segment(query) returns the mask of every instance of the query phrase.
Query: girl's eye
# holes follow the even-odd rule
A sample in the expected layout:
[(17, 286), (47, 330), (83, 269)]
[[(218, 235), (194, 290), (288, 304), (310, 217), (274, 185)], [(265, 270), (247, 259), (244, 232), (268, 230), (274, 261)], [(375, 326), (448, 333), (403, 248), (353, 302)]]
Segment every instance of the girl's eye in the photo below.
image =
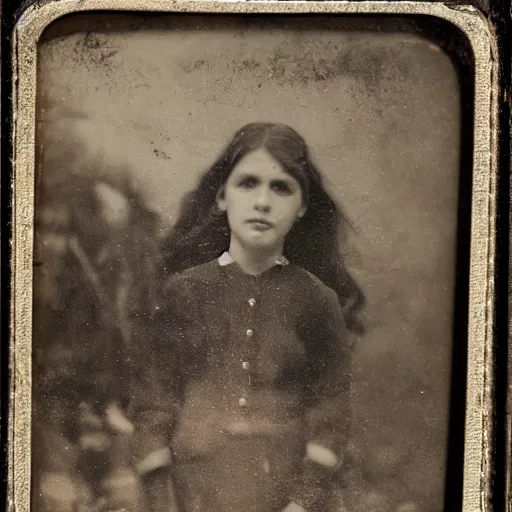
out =
[(246, 189), (250, 189), (254, 188), (257, 184), (257, 180), (253, 177), (248, 176), (248, 177), (243, 178), (239, 181), (238, 186), (239, 188)]
[(272, 183), (272, 189), (277, 193), (283, 195), (289, 195), (293, 193), (293, 191), (290, 185), (290, 184), (285, 181), (276, 181)]

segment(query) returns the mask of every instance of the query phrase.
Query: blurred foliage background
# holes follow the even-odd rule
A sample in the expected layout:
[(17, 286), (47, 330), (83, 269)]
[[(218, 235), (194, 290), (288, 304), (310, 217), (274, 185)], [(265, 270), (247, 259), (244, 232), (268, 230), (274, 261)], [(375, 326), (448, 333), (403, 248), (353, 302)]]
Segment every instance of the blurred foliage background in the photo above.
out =
[(288, 122), (304, 135), (332, 193), (354, 224), (343, 250), (352, 271), (367, 296), (366, 333), (357, 343), (352, 394), (353, 422), (349, 449), (332, 504), (332, 512), (413, 512), (442, 510), (446, 472), (460, 145), (459, 137), (460, 103), (457, 73), (448, 56), (433, 42), (418, 34), (412, 21), (387, 26), (384, 21), (333, 18), (312, 24), (298, 18), (282, 22), (262, 18), (243, 22), (228, 18), (110, 15), (77, 15), (54, 23), (43, 36), (39, 54), (38, 101), (34, 340), (34, 510), (99, 512), (113, 509), (144, 510), (141, 484), (130, 464), (129, 449), (133, 428), (130, 418), (130, 391), (137, 385), (144, 346), (141, 323), (157, 302), (162, 267), (159, 243), (175, 219), (181, 198), (241, 124), (260, 119)]

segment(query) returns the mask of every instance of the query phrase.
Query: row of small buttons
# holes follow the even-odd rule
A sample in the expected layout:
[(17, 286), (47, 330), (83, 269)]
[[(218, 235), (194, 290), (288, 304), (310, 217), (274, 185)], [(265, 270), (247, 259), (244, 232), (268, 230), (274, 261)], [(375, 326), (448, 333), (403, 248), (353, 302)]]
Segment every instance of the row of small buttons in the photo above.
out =
[[(242, 407), (246, 407), (248, 404), (248, 400), (244, 397), (240, 397), (238, 401), (239, 406)], [(250, 366), (248, 361), (242, 361), (242, 369), (247, 371), (248, 369), (249, 371)], [(255, 298), (251, 298), (247, 300), (250, 307), (254, 307), (256, 304), (256, 300)], [(247, 338), (251, 338), (254, 334), (254, 333), (253, 329), (247, 329), (246, 333), (247, 337)]]

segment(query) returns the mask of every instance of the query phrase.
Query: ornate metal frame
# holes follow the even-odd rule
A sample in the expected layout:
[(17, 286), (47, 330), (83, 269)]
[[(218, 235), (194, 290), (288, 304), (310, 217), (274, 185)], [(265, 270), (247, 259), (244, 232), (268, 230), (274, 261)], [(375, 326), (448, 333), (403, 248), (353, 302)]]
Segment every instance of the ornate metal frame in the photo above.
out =
[(92, 10), (252, 14), (257, 13), (288, 14), (400, 15), (429, 16), (454, 24), (466, 36), (474, 56), (474, 131), (469, 288), (468, 348), (463, 499), (463, 512), (484, 512), (490, 510), (492, 443), (494, 274), (495, 269), (497, 173), (498, 59), (493, 29), (485, 17), (474, 7), (433, 2), (359, 2), (195, 0), (52, 0), (31, 6), (22, 14), (15, 28), (13, 61), (14, 159), (12, 274), (11, 337), (11, 401), (9, 424), (9, 484), (10, 501), (18, 512), (29, 512), (30, 506), (31, 414), (32, 273), (34, 226), (34, 193), (37, 47), (41, 34), (50, 23), (67, 14)]

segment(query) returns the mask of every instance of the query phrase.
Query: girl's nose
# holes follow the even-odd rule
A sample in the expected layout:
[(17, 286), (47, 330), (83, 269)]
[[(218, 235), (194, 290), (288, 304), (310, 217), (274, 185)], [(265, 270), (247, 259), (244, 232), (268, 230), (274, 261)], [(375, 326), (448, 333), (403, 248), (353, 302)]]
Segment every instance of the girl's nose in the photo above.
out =
[(262, 188), (262, 189), (258, 191), (255, 202), (255, 209), (266, 212), (270, 210), (271, 206), (270, 196), (269, 191)]

